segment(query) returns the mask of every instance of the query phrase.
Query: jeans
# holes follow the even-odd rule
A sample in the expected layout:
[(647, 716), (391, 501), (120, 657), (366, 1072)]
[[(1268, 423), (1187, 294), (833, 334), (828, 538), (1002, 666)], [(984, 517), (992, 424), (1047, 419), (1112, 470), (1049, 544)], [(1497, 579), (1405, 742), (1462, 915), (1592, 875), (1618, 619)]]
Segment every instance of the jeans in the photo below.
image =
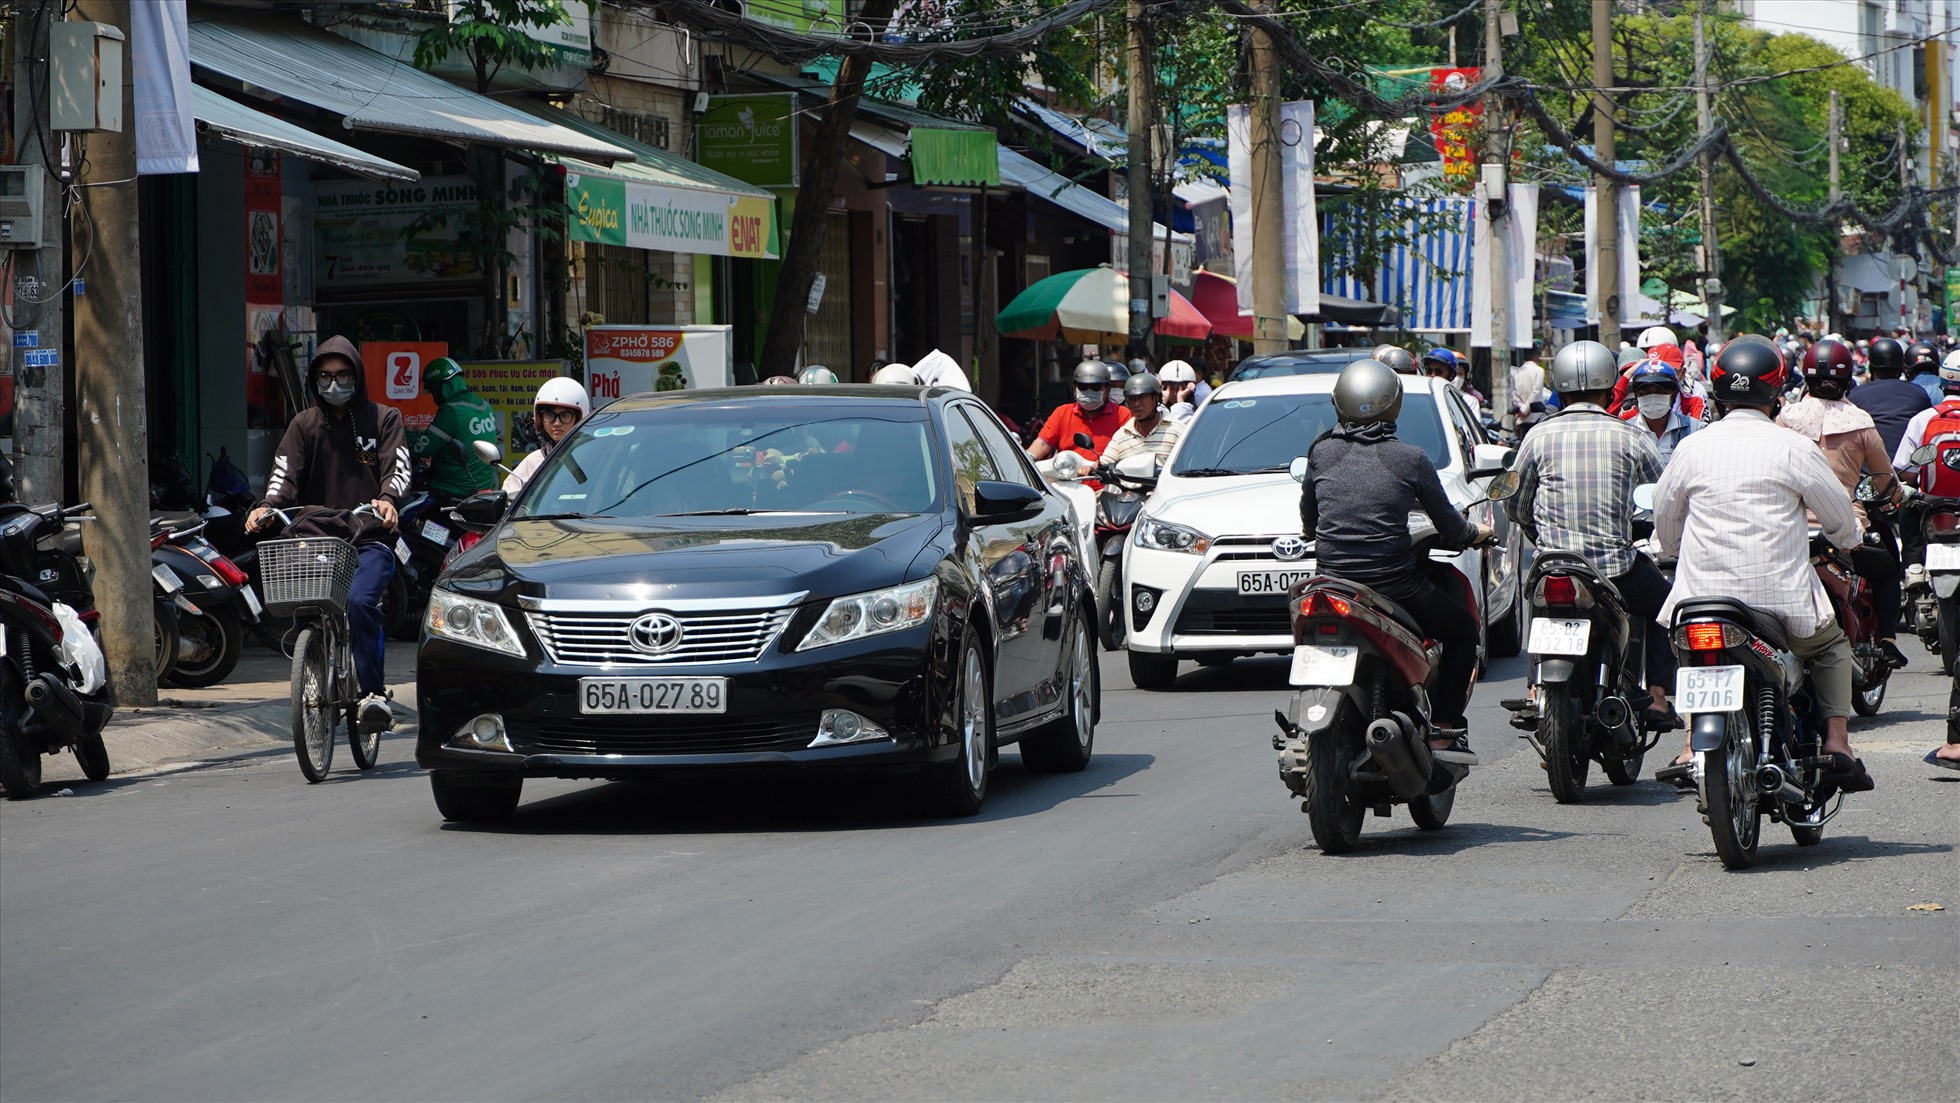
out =
[(1671, 690), (1674, 679), (1675, 660), (1667, 630), (1658, 624), (1659, 613), (1670, 591), (1669, 583), (1650, 559), (1644, 554), (1637, 554), (1633, 565), (1627, 572), (1610, 579), (1625, 602), (1634, 623), (1644, 630), (1645, 683), (1649, 686), (1658, 685)]
[(380, 694), (385, 688), (385, 650), (384, 621), (381, 604), (398, 564), (394, 551), (394, 540), (362, 544), (358, 550), (358, 560), (350, 591), (347, 611), (351, 634), (351, 646), (359, 689), (362, 695)]
[(1412, 572), (1381, 582), (1368, 583), (1372, 589), (1395, 602), (1416, 621), (1426, 636), (1442, 645), (1442, 653), (1431, 683), (1433, 721), (1438, 727), (1461, 728), (1468, 726), (1464, 713), (1469, 697), (1479, 635), (1476, 619), (1461, 598), (1449, 592), (1432, 580), (1433, 572), (1450, 570), (1439, 564), (1426, 564), (1424, 572)]

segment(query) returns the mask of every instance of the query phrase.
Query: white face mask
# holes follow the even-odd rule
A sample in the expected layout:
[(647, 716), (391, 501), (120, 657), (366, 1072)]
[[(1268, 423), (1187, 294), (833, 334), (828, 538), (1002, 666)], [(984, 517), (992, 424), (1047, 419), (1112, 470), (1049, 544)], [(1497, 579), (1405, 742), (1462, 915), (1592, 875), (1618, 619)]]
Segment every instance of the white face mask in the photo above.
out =
[(1670, 414), (1673, 404), (1673, 396), (1664, 394), (1639, 396), (1636, 401), (1639, 413), (1644, 418), (1657, 420)]
[(1101, 409), (1106, 401), (1106, 392), (1098, 387), (1092, 389), (1080, 390), (1076, 391), (1076, 399), (1079, 406), (1086, 412), (1093, 412)]

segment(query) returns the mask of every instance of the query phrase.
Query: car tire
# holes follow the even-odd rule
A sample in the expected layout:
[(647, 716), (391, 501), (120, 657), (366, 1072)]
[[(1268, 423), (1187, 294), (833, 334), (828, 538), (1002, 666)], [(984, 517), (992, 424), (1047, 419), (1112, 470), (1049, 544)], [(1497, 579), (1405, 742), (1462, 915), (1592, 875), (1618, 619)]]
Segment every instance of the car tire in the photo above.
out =
[(1524, 606), (1520, 582), (1514, 578), (1513, 586), (1514, 594), (1510, 609), (1502, 620), (1490, 626), (1488, 630), (1488, 647), (1491, 656), (1501, 658), (1515, 657), (1522, 649), (1524, 630), (1523, 620)]
[(1120, 562), (1106, 559), (1098, 570), (1095, 604), (1102, 647), (1110, 651), (1122, 650), (1125, 645), (1127, 622), (1121, 583)]
[(1100, 681), (1095, 640), (1090, 625), (1084, 617), (1078, 615), (1071, 630), (1066, 690), (1068, 706), (1063, 716), (1021, 740), (1020, 746), (1023, 763), (1030, 771), (1042, 773), (1078, 772), (1086, 768), (1092, 757), (1095, 728), (1100, 709)]
[(503, 820), (513, 813), (521, 798), (522, 778), (483, 784), (458, 784), (447, 771), (432, 771), (430, 777), (433, 795), (439, 811), (446, 821), (465, 823), (485, 823)]
[(1126, 652), (1131, 680), (1137, 689), (1155, 691), (1169, 689), (1177, 676), (1179, 660), (1174, 656), (1169, 656), (1144, 653), (1131, 649)]
[(962, 641), (957, 679), (956, 718), (960, 754), (954, 761), (929, 765), (926, 769), (922, 794), (924, 807), (929, 814), (947, 819), (976, 815), (984, 804), (994, 752), (993, 742), (994, 722), (990, 678), (978, 635), (969, 628)]

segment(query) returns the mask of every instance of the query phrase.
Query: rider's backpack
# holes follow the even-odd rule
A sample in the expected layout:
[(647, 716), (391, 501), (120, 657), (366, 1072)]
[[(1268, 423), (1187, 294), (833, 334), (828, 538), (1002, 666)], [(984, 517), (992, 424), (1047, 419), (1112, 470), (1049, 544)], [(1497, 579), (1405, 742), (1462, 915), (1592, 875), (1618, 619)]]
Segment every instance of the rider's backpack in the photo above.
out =
[(1921, 443), (1938, 446), (1939, 456), (1934, 461), (1921, 467), (1920, 489), (1926, 494), (1949, 498), (1960, 497), (1960, 473), (1938, 461), (1951, 451), (1960, 450), (1960, 399), (1948, 398), (1935, 407), (1934, 416), (1926, 427)]

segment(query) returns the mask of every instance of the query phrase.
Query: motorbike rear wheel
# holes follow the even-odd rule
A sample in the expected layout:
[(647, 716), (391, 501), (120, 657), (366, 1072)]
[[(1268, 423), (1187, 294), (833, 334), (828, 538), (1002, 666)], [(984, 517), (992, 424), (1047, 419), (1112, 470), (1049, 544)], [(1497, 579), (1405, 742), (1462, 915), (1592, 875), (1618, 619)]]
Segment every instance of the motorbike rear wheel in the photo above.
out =
[(1540, 714), (1539, 735), (1544, 752), (1550, 789), (1556, 801), (1564, 805), (1583, 802), (1590, 764), (1583, 718), (1570, 686), (1563, 683), (1549, 683), (1540, 688)]
[(111, 774), (111, 765), (103, 736), (98, 732), (93, 734), (83, 734), (77, 739), (74, 750), (79, 765), (87, 779), (92, 782), (102, 782)]
[(1749, 868), (1757, 862), (1761, 811), (1757, 803), (1754, 777), (1756, 761), (1753, 727), (1745, 713), (1730, 714), (1727, 735), (1722, 746), (1709, 754), (1705, 778), (1710, 828), (1716, 851), (1725, 867), (1733, 870)]
[(26, 715), (24, 687), (17, 672), (10, 661), (0, 664), (0, 785), (5, 787), (7, 798), (14, 800), (31, 799), (39, 794), (42, 773), (39, 749), (24, 744), (20, 726)]
[(1445, 826), (1453, 807), (1457, 787), (1453, 785), (1442, 793), (1422, 796), (1409, 803), (1408, 807), (1412, 818), (1419, 829), (1426, 831), (1435, 831)]
[(1354, 749), (1362, 742), (1359, 727), (1352, 714), (1344, 712), (1342, 719), (1325, 732), (1309, 738), (1306, 785), (1309, 826), (1316, 843), (1325, 854), (1340, 854), (1350, 852), (1358, 841), (1366, 809), (1352, 792), (1353, 782), (1349, 775)]
[(1096, 607), (1098, 612), (1100, 641), (1104, 650), (1115, 651), (1123, 649), (1126, 637), (1126, 621), (1120, 577), (1120, 562), (1105, 560), (1099, 567), (1096, 586)]
[(177, 618), (178, 635), (183, 644), (178, 657), (168, 676), (168, 684), (188, 688), (204, 688), (220, 683), (233, 672), (241, 656), (244, 638), (244, 625), (230, 607), (207, 610), (202, 616), (185, 614)]
[(154, 605), (154, 658), (157, 678), (160, 685), (169, 685), (181, 652), (182, 642), (179, 634), (178, 615), (174, 605), (158, 600)]

